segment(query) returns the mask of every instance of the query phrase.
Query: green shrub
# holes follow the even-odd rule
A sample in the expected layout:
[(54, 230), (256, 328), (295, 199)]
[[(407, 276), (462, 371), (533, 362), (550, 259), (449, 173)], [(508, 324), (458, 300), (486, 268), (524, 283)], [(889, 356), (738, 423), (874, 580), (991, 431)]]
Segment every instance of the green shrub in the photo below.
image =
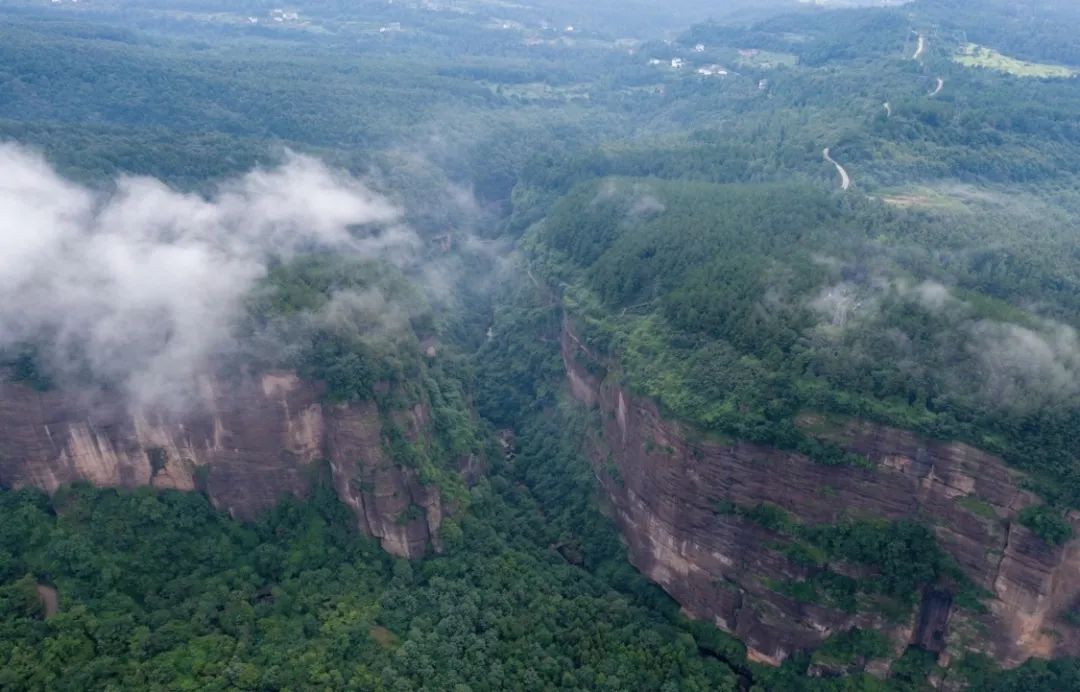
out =
[(1047, 544), (1053, 546), (1061, 545), (1073, 537), (1073, 531), (1070, 525), (1063, 517), (1061, 511), (1046, 505), (1033, 505), (1022, 510), (1018, 516), (1019, 523), (1027, 528), (1037, 535)]
[(778, 506), (766, 503), (761, 503), (753, 507), (743, 511), (742, 515), (747, 519), (767, 529), (779, 532), (787, 531), (795, 524), (787, 512)]
[(853, 628), (848, 630), (834, 634), (816, 651), (813, 658), (818, 661), (844, 664), (869, 659), (885, 657), (890, 651), (889, 639), (879, 631)]

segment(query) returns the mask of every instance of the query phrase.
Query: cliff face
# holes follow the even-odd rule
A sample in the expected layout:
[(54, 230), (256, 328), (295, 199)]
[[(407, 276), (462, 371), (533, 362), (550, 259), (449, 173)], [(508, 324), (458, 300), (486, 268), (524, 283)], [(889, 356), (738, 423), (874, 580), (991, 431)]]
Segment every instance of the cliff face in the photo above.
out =
[[(130, 488), (140, 486), (206, 491), (214, 505), (246, 520), (275, 504), (283, 496), (304, 496), (309, 491), (319, 464), (329, 461), (333, 484), (340, 498), (354, 510), (359, 530), (379, 539), (387, 552), (404, 557), (419, 557), (437, 540), (443, 510), (438, 489), (421, 484), (416, 471), (395, 465), (383, 449), (383, 420), (374, 403), (331, 405), (321, 403), (320, 388), (290, 373), (283, 372), (233, 380), (206, 378), (201, 383), (201, 401), (184, 416), (162, 412), (132, 412), (103, 396), (98, 401), (84, 393), (57, 391), (39, 392), (17, 383), (0, 380), (0, 485), (7, 487), (35, 486), (51, 492), (63, 484), (83, 480), (98, 486)], [(419, 404), (395, 417), (395, 422), (413, 441), (424, 435), (428, 412)]]
[[(832, 633), (856, 626), (877, 628), (889, 634), (898, 650), (912, 643), (948, 656), (965, 650), (982, 650), (1008, 666), (1028, 658), (1080, 654), (1080, 636), (1059, 618), (1080, 596), (1080, 540), (1052, 549), (1015, 520), (1020, 509), (1038, 500), (1020, 487), (1020, 477), (997, 458), (966, 445), (929, 441), (911, 433), (855, 421), (820, 433), (875, 462), (872, 469), (820, 465), (801, 455), (749, 444), (711, 443), (675, 422), (664, 420), (651, 401), (634, 396), (620, 384), (592, 376), (584, 364), (593, 359), (566, 325), (561, 343), (571, 391), (580, 402), (599, 409), (601, 423), (587, 450), (637, 568), (669, 592), (691, 617), (709, 620), (746, 641), (752, 659), (775, 664), (799, 650), (814, 648)], [(775, 548), (783, 537), (738, 515), (716, 511), (719, 502), (751, 507), (764, 502), (781, 507), (802, 523), (835, 523), (848, 518), (916, 519), (932, 527), (941, 546), (976, 584), (990, 594), (984, 614), (956, 607), (950, 594), (929, 587), (907, 623), (890, 622), (874, 612), (851, 613), (793, 600), (767, 585), (808, 576), (808, 568), (793, 561)], [(809, 415), (801, 423), (816, 430), (823, 424)], [(828, 565), (849, 574), (854, 565)]]

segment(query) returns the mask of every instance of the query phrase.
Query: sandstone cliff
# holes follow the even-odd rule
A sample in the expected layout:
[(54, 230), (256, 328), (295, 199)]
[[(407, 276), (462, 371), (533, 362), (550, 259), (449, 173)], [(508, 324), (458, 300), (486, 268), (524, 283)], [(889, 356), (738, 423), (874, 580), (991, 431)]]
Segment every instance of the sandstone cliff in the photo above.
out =
[[(853, 421), (821, 434), (873, 461), (874, 469), (822, 466), (801, 455), (749, 444), (710, 442), (676, 422), (665, 420), (651, 401), (634, 396), (611, 377), (601, 380), (586, 365), (594, 359), (565, 325), (561, 348), (573, 397), (598, 410), (600, 423), (588, 449), (598, 479), (607, 493), (634, 565), (671, 594), (691, 617), (709, 620), (745, 641), (753, 660), (775, 664), (799, 650), (813, 649), (832, 633), (855, 626), (879, 628), (890, 635), (899, 653), (909, 643), (940, 652), (943, 660), (962, 650), (982, 650), (1007, 666), (1034, 657), (1080, 654), (1080, 636), (1059, 617), (1080, 597), (1080, 540), (1052, 549), (1014, 520), (1020, 509), (1038, 500), (1020, 487), (1020, 477), (999, 459), (964, 444), (933, 442), (904, 431)], [(919, 520), (933, 527), (938, 543), (987, 594), (988, 613), (957, 608), (950, 594), (929, 588), (907, 622), (890, 622), (874, 612), (852, 613), (794, 600), (769, 587), (780, 581), (804, 578), (808, 569), (775, 548), (783, 537), (741, 516), (716, 511), (719, 502), (745, 506), (771, 502), (805, 524), (831, 524), (852, 517)], [(801, 423), (810, 426), (820, 423), (809, 417)]]
[[(436, 543), (444, 509), (437, 489), (421, 483), (416, 470), (399, 466), (389, 458), (383, 446), (383, 418), (373, 403), (331, 405), (322, 403), (320, 388), (287, 371), (227, 380), (206, 377), (200, 384), (201, 400), (184, 415), (148, 411), (130, 412), (109, 397), (62, 391), (39, 392), (15, 382), (0, 380), (0, 487), (36, 486), (50, 492), (63, 484), (82, 480), (98, 486), (128, 488), (145, 485), (206, 492), (214, 504), (238, 518), (251, 518), (287, 495), (304, 496), (311, 487), (318, 465), (328, 461), (336, 494), (354, 511), (359, 530), (378, 539), (388, 552), (403, 557), (418, 557)], [(396, 425), (413, 441), (426, 434), (427, 408), (419, 404), (394, 416)]]

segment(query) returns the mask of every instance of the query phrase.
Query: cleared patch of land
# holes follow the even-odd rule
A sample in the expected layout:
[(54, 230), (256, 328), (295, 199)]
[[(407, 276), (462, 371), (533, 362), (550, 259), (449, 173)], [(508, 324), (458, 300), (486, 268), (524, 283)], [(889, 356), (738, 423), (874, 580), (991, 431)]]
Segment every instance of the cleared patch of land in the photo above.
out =
[(916, 207), (958, 211), (965, 209), (962, 201), (939, 190), (922, 186), (914, 187), (895, 188), (880, 190), (878, 196), (884, 203), (898, 207)]
[(972, 43), (968, 43), (959, 49), (953, 57), (954, 61), (969, 67), (982, 67), (1012, 74), (1016, 76), (1036, 78), (1067, 78), (1075, 76), (1080, 73), (1072, 68), (1060, 65), (1029, 62), (1006, 56), (990, 48)]
[(388, 649), (393, 648), (397, 645), (398, 639), (396, 635), (388, 629), (382, 626), (374, 625), (369, 630), (369, 635), (380, 647)]
[(542, 82), (533, 82), (509, 84), (481, 81), (480, 83), (494, 93), (512, 99), (523, 101), (550, 101), (563, 102), (575, 100), (586, 100), (590, 98), (589, 85), (581, 84), (577, 85), (559, 86), (550, 85)]
[(895, 206), (903, 207), (926, 206), (931, 203), (930, 197), (923, 195), (891, 195), (880, 198), (886, 203)]
[(50, 586), (38, 584), (36, 588), (38, 596), (41, 602), (46, 617), (51, 617), (59, 612), (59, 595), (56, 589)]
[(769, 69), (784, 66), (789, 67), (797, 65), (798, 58), (794, 54), (753, 49), (743, 49), (738, 51), (736, 62), (739, 66)]

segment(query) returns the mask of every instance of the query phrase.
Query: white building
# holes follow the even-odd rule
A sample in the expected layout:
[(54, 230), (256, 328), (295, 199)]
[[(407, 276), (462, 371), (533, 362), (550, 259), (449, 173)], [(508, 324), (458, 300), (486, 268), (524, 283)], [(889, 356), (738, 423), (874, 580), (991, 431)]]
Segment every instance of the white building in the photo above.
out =
[(281, 23), (288, 21), (289, 22), (299, 21), (299, 13), (295, 11), (288, 11), (280, 8), (276, 8), (270, 11), (273, 21)]
[(709, 65), (698, 68), (697, 73), (706, 76), (719, 76), (723, 77), (728, 75), (728, 71), (719, 65)]

